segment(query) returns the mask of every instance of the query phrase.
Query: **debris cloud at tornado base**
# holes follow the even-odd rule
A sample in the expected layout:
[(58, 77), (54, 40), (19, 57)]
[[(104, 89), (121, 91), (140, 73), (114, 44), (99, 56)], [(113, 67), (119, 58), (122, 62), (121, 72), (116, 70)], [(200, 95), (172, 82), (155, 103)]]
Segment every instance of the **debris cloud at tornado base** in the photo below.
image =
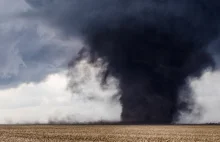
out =
[[(81, 51), (78, 58), (70, 62), (70, 69), (76, 65), (81, 60), (85, 58), (89, 58), (91, 64), (97, 64), (101, 58), (103, 66), (101, 85), (105, 86), (109, 77), (115, 77), (119, 82), (118, 88), (122, 107), (122, 121), (133, 123), (171, 123), (178, 118), (178, 112), (184, 111), (190, 113), (194, 101), (188, 79), (193, 78), (200, 77), (205, 69), (215, 70), (215, 62), (211, 54), (208, 50), (209, 44), (218, 37), (219, 29), (219, 19), (218, 19), (220, 3), (216, 0), (211, 1), (197, 0), (134, 0), (95, 0), (91, 1), (85, 0), (65, 0), (61, 1), (57, 0), (25, 0), (35, 9), (22, 15), (29, 17), (34, 16), (37, 18), (42, 18), (61, 31), (64, 38), (75, 37), (81, 38), (84, 42), (85, 46)], [(69, 77), (73, 79), (75, 76)]]

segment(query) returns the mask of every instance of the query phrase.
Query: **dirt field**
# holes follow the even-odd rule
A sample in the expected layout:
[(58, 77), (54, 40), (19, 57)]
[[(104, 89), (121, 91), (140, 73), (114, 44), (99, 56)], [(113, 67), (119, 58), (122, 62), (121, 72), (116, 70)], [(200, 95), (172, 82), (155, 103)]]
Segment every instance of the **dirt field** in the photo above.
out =
[(204, 142), (212, 141), (215, 142), (220, 142), (220, 126), (159, 126), (103, 126), (97, 125), (93, 126), (89, 125), (81, 126), (55, 125), (51, 126), (44, 125), (37, 125), (33, 126), (29, 125), (30, 126), (0, 126), (0, 141), (3, 142), (58, 142), (60, 141), (65, 142), (69, 141), (78, 142), (130, 142), (165, 142)]

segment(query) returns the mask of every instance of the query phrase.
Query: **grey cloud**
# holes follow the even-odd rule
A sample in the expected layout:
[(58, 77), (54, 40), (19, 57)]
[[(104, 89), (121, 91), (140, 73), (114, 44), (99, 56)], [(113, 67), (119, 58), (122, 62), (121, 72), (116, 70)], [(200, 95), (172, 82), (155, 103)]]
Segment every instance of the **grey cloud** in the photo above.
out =
[(15, 19), (0, 23), (0, 60), (0, 88), (12, 87), (21, 83), (38, 82), (45, 78), (49, 74), (57, 72), (62, 70), (66, 68), (70, 59), (77, 53), (81, 45), (80, 41), (76, 40), (63, 40), (58, 38), (56, 34), (48, 28), (44, 26), (39, 22), (35, 23), (31, 21), (20, 19)]
[[(201, 46), (206, 46), (207, 44), (218, 36), (219, 28), (219, 18), (218, 18), (220, 3), (216, 0), (208, 2), (204, 0), (196, 1), (198, 0), (168, 0), (164, 1), (146, 0), (138, 0), (134, 1), (130, 0), (94, 0), (90, 1), (86, 0), (62, 0), (64, 1), (56, 0), (25, 0), (31, 7), (32, 5), (33, 10), (23, 13), (23, 16), (30, 19), (40, 19), (46, 22), (48, 22), (53, 26), (58, 27), (57, 29), (63, 31), (63, 34), (69, 37), (69, 35), (74, 36), (80, 34), (85, 34), (86, 39), (92, 36), (97, 36), (96, 32), (105, 38), (106, 38), (106, 42), (111, 42), (105, 34), (112, 33), (107, 31), (113, 31), (113, 35), (122, 32), (120, 26), (122, 25), (129, 29), (137, 28), (139, 35), (143, 29), (138, 27), (145, 27), (141, 24), (148, 24), (149, 27), (155, 27), (159, 32), (170, 33), (172, 30), (180, 39), (177, 40), (189, 41), (193, 48), (200, 47), (202, 52), (204, 50)], [(128, 17), (128, 23), (122, 21)], [(94, 42), (101, 38), (94, 37)], [(147, 112), (146, 107), (143, 108), (143, 112)], [(197, 62), (195, 56), (195, 67), (198, 63)], [(131, 87), (125, 86), (126, 90)], [(196, 47), (194, 46), (193, 42), (196, 42)], [(118, 41), (117, 38), (112, 40)], [(157, 102), (151, 103), (156, 105)], [(98, 43), (102, 44), (102, 40)], [(134, 25), (136, 21), (138, 24)], [(168, 21), (174, 21), (173, 23)], [(138, 104), (141, 101), (137, 101)]]
[[(102, 28), (103, 24), (104, 26), (110, 28), (115, 28), (119, 26), (116, 21), (120, 21), (122, 17), (127, 17), (132, 16), (136, 18), (140, 22), (146, 22), (153, 24), (163, 23), (163, 27), (168, 27), (166, 20), (168, 20), (170, 16), (179, 16), (187, 19), (190, 21), (201, 30), (212, 30), (209, 28), (204, 28), (205, 24), (212, 23), (217, 24), (213, 21), (217, 21), (215, 14), (219, 9), (220, 3), (215, 1), (207, 3), (203, 0), (199, 1), (185, 0), (178, 0), (180, 1), (173, 0), (161, 1), (145, 0), (147, 1), (139, 0), (134, 1), (118, 0), (95, 0), (91, 1), (85, 0), (62, 0), (64, 1), (56, 0), (24, 0), (35, 9), (22, 13), (26, 16), (30, 18), (39, 18), (43, 19), (48, 22), (49, 21), (51, 25), (57, 26), (63, 30), (65, 34), (70, 35), (79, 34), (79, 30), (90, 32), (98, 27)], [(207, 12), (200, 7), (211, 10), (213, 11)], [(142, 12), (144, 9), (148, 9), (144, 16)], [(148, 18), (146, 20), (145, 16), (146, 14)]]
[[(37, 122), (44, 123), (48, 123), (48, 117), (53, 121), (59, 121), (68, 120), (68, 122), (85, 122), (105, 120), (112, 121), (120, 121), (121, 106), (117, 99), (113, 101), (111, 97), (117, 90), (111, 88), (104, 91), (98, 87), (99, 83), (92, 80), (87, 81), (86, 85), (81, 84), (79, 87), (84, 87), (81, 93), (87, 94), (88, 96), (74, 96), (69, 92), (66, 91), (66, 78), (63, 82), (60, 78), (56, 79), (56, 73), (65, 70), (69, 62), (76, 54), (82, 46), (81, 40), (76, 38), (68, 37), (68, 38), (61, 36), (59, 29), (50, 28), (51, 24), (45, 26), (46, 20), (37, 14), (39, 9), (45, 10), (49, 8), (52, 1), (45, 0), (37, 0), (33, 1), (35, 6), (31, 7), (24, 2), (24, 0), (0, 0), (0, 83), (0, 113), (1, 111), (0, 123), (32, 123)], [(56, 19), (56, 12), (51, 17), (51, 22), (60, 19)], [(91, 99), (95, 95), (96, 100), (88, 100), (89, 96)], [(46, 77), (51, 74), (52, 81)], [(21, 17), (20, 13), (29, 15)], [(80, 71), (76, 76), (82, 75)], [(60, 4), (60, 0), (55, 2)], [(45, 18), (50, 18), (46, 16)]]

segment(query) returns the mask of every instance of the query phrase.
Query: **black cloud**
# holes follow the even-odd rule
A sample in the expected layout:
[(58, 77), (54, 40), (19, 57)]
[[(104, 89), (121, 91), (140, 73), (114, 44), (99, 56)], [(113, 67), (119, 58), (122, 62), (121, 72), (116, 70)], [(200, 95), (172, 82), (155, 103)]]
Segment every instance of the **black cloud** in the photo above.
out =
[[(95, 63), (98, 58), (102, 58), (108, 65), (106, 70), (103, 74), (103, 84), (110, 74), (115, 77), (120, 81), (120, 87), (121, 101), (123, 108), (122, 117), (123, 121), (151, 123), (171, 123), (175, 118), (179, 110), (186, 110), (190, 111), (187, 106), (193, 102), (190, 95), (190, 89), (187, 84), (187, 77), (199, 77), (205, 68), (215, 68), (215, 63), (207, 48), (210, 43), (217, 38), (219, 31), (220, 2), (216, 0), (211, 1), (199, 0), (101, 0), (65, 0), (61, 1), (57, 0), (25, 0), (36, 9), (23, 14), (30, 17), (34, 16), (43, 19), (62, 31), (66, 37), (73, 36), (79, 36), (84, 40), (86, 52), (88, 52), (91, 58), (91, 63)], [(184, 95), (185, 101), (178, 101), (180, 88), (182, 88), (189, 92)]]

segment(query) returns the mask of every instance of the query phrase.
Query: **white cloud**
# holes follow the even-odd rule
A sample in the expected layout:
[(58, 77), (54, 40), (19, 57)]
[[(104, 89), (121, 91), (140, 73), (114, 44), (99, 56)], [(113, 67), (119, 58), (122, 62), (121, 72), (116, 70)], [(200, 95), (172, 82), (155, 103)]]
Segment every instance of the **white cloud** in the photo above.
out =
[(180, 123), (219, 123), (220, 121), (220, 95), (220, 86), (219, 88), (220, 82), (220, 71), (210, 72), (212, 71), (205, 71), (201, 78), (193, 79), (191, 80), (190, 84), (193, 89), (193, 97), (195, 100), (195, 105), (193, 108), (193, 112), (191, 113), (187, 113), (183, 112), (180, 118)]
[[(87, 83), (80, 85), (84, 89), (77, 94), (73, 94), (66, 90), (68, 81), (63, 71), (67, 66), (68, 62), (74, 57), (82, 46), (81, 40), (74, 38), (61, 38), (59, 32), (49, 27), (44, 23), (40, 21), (19, 17), (19, 13), (26, 11), (31, 7), (23, 0), (0, 0), (0, 61), (0, 123), (32, 123), (36, 122), (45, 123), (49, 121), (58, 121), (77, 122), (107, 120), (120, 120), (121, 106), (119, 102), (111, 99), (115, 91), (113, 87), (103, 91), (93, 76)], [(95, 100), (90, 100), (90, 97), (95, 97)]]
[[(87, 83), (80, 85), (84, 87), (81, 93), (83, 94), (72, 94), (68, 91), (66, 89), (68, 79), (66, 78), (65, 73), (58, 73), (49, 75), (47, 79), (43, 82), (36, 84), (31, 83), (27, 84), (22, 84), (15, 88), (8, 89), (0, 91), (0, 123), (36, 123), (34, 122), (43, 123), (47, 123), (52, 120), (53, 121), (76, 122), (91, 122), (103, 120), (108, 121), (120, 121), (121, 107), (119, 101), (112, 100), (112, 95), (117, 90), (113, 90), (114, 87), (106, 90), (102, 90), (99, 86), (99, 83), (94, 80), (89, 79)], [(88, 96), (93, 96), (98, 99), (90, 100)], [(90, 67), (92, 68), (94, 72), (94, 68)]]

